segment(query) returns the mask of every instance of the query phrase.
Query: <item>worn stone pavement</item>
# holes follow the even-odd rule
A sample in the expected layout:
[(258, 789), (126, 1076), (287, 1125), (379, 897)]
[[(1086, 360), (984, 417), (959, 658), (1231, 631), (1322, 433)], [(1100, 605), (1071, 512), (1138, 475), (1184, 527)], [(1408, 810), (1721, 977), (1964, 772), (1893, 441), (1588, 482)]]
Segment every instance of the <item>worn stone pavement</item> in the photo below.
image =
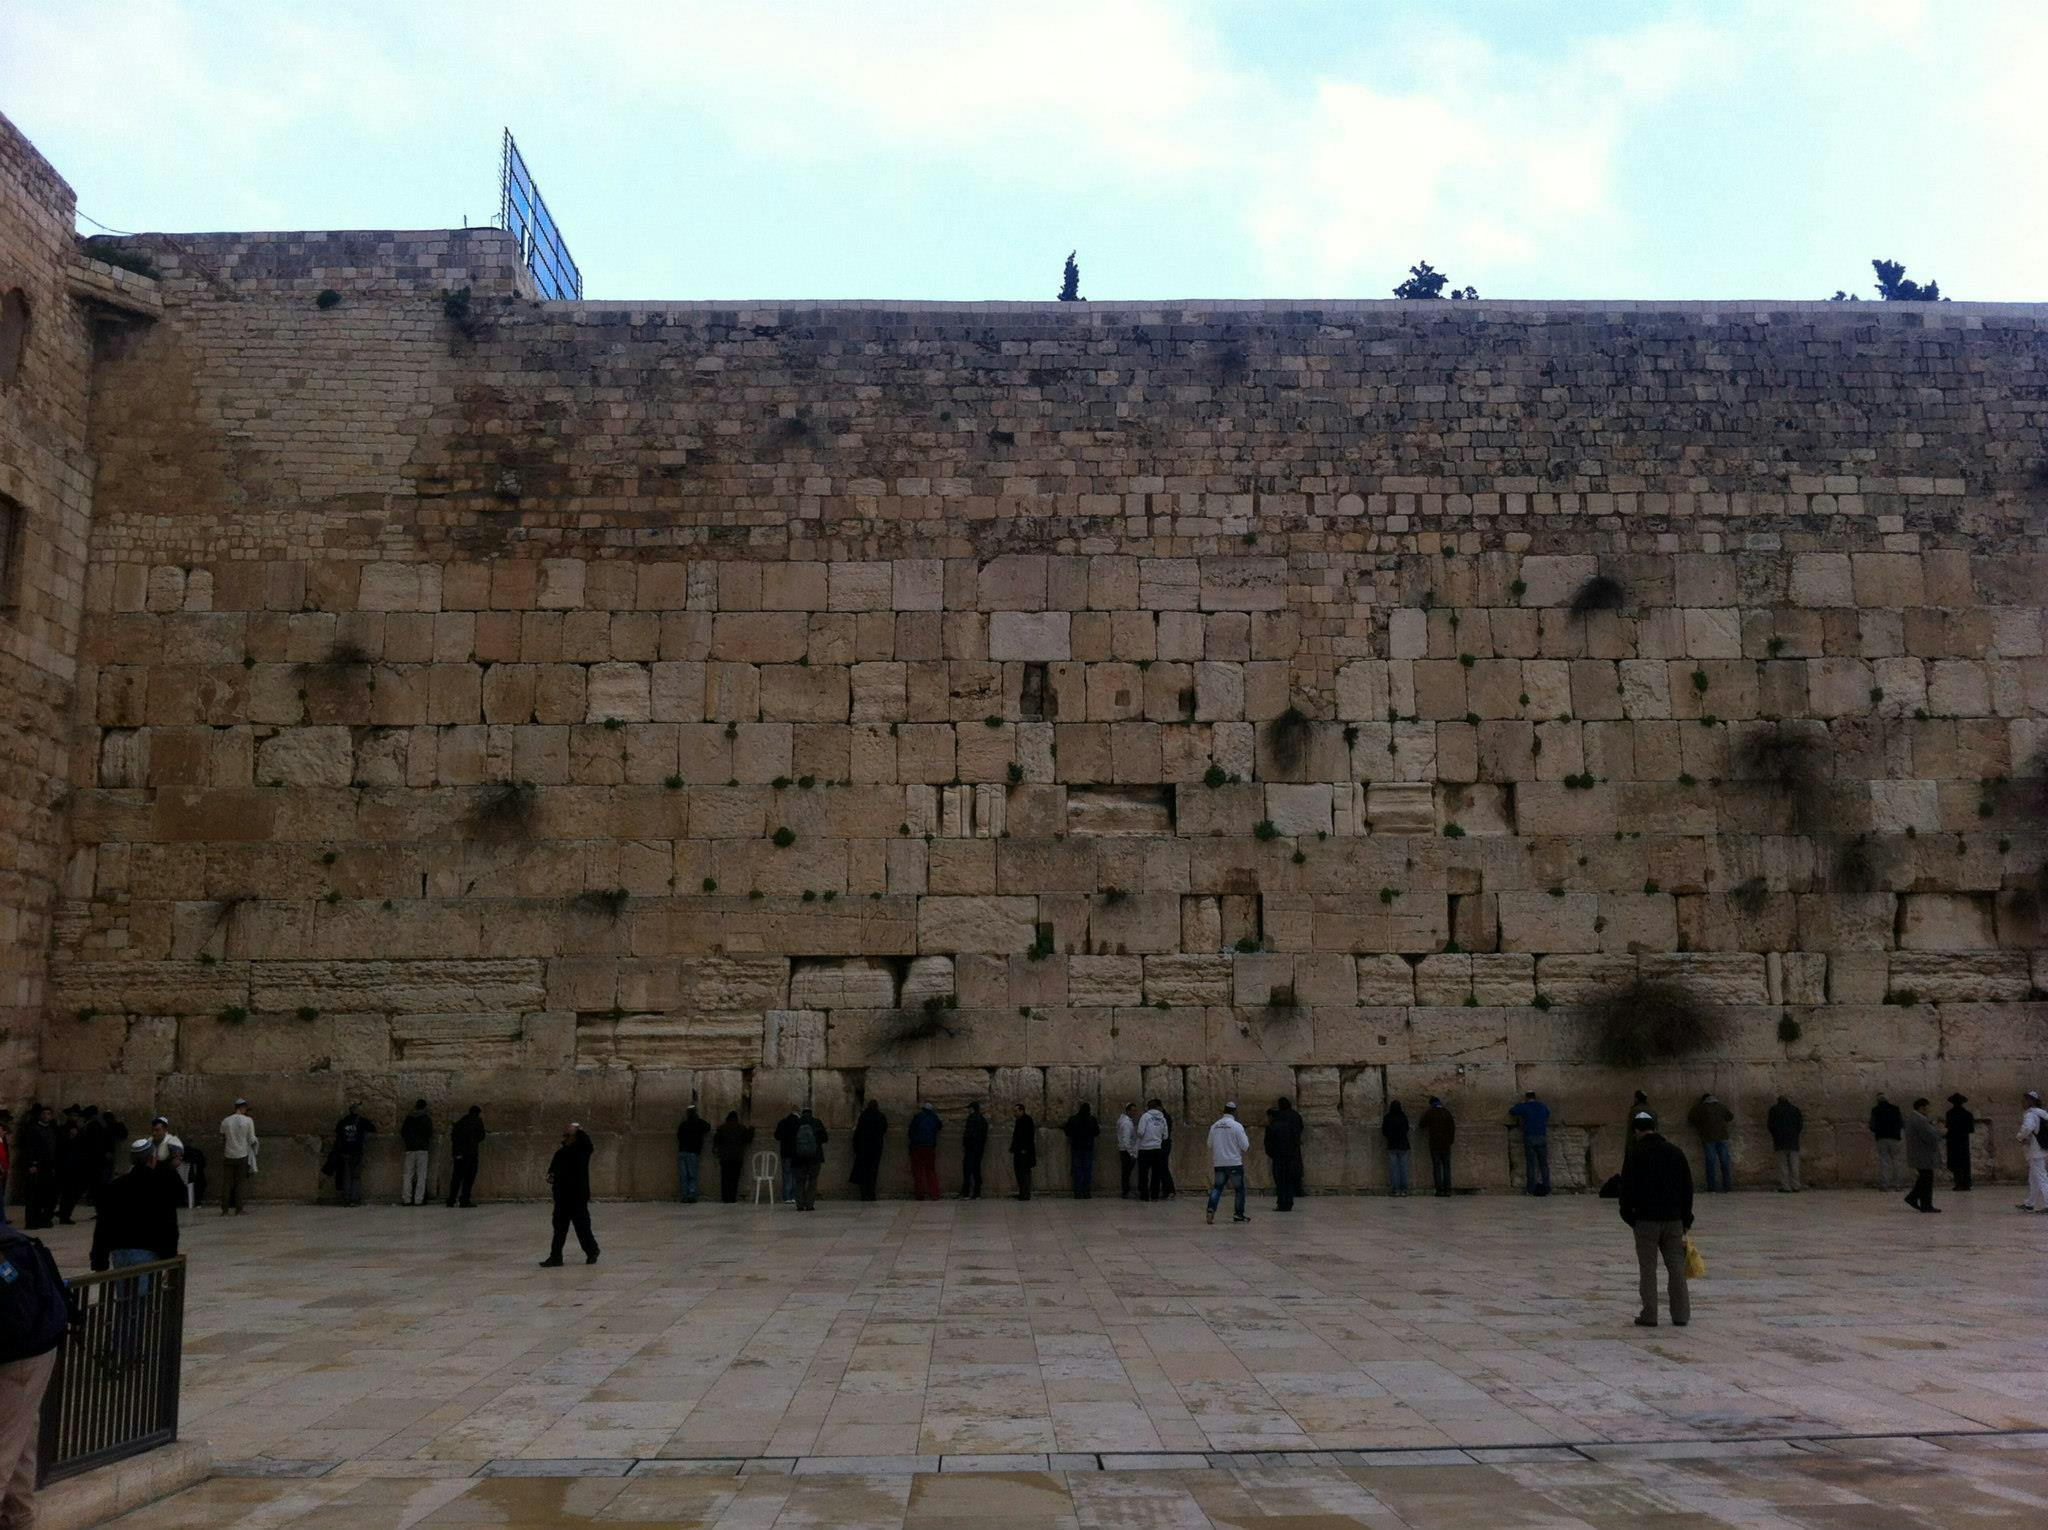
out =
[[(595, 1211), (603, 1261), (543, 1271), (544, 1206), (283, 1208), (191, 1219), (185, 1432), (209, 1440), (228, 1475), (121, 1524), (341, 1525), (630, 1523), (734, 1526), (995, 1524), (1282, 1525), (1956, 1524), (2048, 1510), (2048, 1220), (2015, 1213), (2008, 1187), (1987, 1186), (1924, 1218), (1877, 1191), (1702, 1197), (1697, 1237), (1709, 1265), (1688, 1330), (1633, 1328), (1633, 1249), (1610, 1204), (1590, 1197), (1312, 1198), (1284, 1218), (1259, 1204), (1249, 1226), (1203, 1225), (1199, 1202), (824, 1203), (813, 1216), (755, 1206), (602, 1204)], [(52, 1242), (62, 1263), (83, 1263), (84, 1223)]]

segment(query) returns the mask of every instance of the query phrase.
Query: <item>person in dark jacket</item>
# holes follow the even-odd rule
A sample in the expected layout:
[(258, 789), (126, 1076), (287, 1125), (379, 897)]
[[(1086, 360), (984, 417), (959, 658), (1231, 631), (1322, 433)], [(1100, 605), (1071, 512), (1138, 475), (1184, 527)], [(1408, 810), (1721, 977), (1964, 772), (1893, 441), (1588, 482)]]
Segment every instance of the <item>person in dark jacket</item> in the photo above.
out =
[[(55, 1261), (39, 1240), (0, 1224), (0, 1270), (6, 1271), (6, 1283), (0, 1287), (0, 1438), (0, 1524), (24, 1528), (35, 1522), (35, 1494), (42, 1405), (67, 1325), (66, 1283)], [(105, 1362), (96, 1354), (91, 1363), (95, 1368)]]
[(719, 1166), (721, 1201), (726, 1204), (736, 1204), (747, 1150), (754, 1137), (754, 1128), (740, 1122), (737, 1111), (729, 1111), (724, 1121), (714, 1132), (711, 1139), (712, 1152)]
[(1277, 1212), (1286, 1212), (1292, 1209), (1295, 1199), (1302, 1191), (1304, 1174), (1303, 1153), (1305, 1122), (1288, 1097), (1280, 1097), (1269, 1114), (1262, 1144), (1272, 1167)]
[(1658, 1133), (1653, 1115), (1642, 1111), (1632, 1121), (1634, 1142), (1622, 1169), (1619, 1207), (1622, 1220), (1633, 1230), (1638, 1260), (1641, 1308), (1635, 1325), (1654, 1328), (1658, 1321), (1657, 1267), (1660, 1256), (1667, 1272), (1670, 1314), (1674, 1326), (1686, 1326), (1691, 1318), (1685, 1264), (1685, 1234), (1693, 1224), (1693, 1185), (1686, 1154)]
[(428, 1195), (432, 1143), (435, 1135), (434, 1122), (426, 1100), (419, 1097), (412, 1110), (401, 1121), (400, 1132), (403, 1154), (401, 1205), (424, 1206)]
[(679, 1198), (685, 1204), (694, 1204), (699, 1200), (701, 1155), (706, 1141), (711, 1133), (711, 1125), (699, 1115), (694, 1103), (686, 1107), (686, 1114), (679, 1123), (676, 1134)]
[(876, 1199), (876, 1190), (881, 1160), (885, 1149), (888, 1120), (875, 1101), (868, 1100), (856, 1121), (852, 1136), (852, 1166), (848, 1181), (857, 1187), (861, 1200), (871, 1202)]
[(1794, 1193), (1801, 1190), (1800, 1175), (1801, 1140), (1803, 1131), (1803, 1113), (1781, 1093), (1767, 1113), (1766, 1124), (1779, 1162), (1780, 1193)]
[(1009, 1147), (1017, 1188), (1015, 1199), (1027, 1202), (1031, 1197), (1031, 1179), (1036, 1160), (1036, 1122), (1020, 1102), (1016, 1107)]
[(480, 1148), (487, 1134), (480, 1107), (473, 1104), (451, 1130), (451, 1173), (446, 1204), (449, 1208), (474, 1208), (474, 1187), (480, 1164)]
[(14, 1120), (12, 1111), (0, 1108), (0, 1228), (9, 1225), (7, 1215), (9, 1178), (11, 1170), (11, 1155), (14, 1149)]
[(362, 1204), (361, 1171), (369, 1137), (377, 1131), (376, 1126), (361, 1114), (359, 1104), (352, 1102), (336, 1126), (330, 1160), (333, 1166), (337, 1189), (343, 1206), (358, 1206)]
[[(981, 1199), (983, 1188), (983, 1163), (989, 1132), (989, 1123), (978, 1102), (970, 1102), (962, 1131), (962, 1161), (963, 1187), (960, 1199)], [(916, 1149), (913, 1147), (913, 1170), (916, 1170)]]
[(101, 1189), (90, 1256), (91, 1269), (100, 1272), (171, 1258), (178, 1252), (179, 1231), (176, 1207), (183, 1204), (183, 1186), (168, 1168), (153, 1161), (153, 1144), (142, 1138), (130, 1148), (130, 1169)]
[(59, 1143), (55, 1112), (50, 1106), (32, 1104), (27, 1114), (27, 1124), (21, 1133), (17, 1146), (14, 1172), (22, 1179), (22, 1198), (25, 1204), (24, 1227), (29, 1231), (53, 1226), (59, 1195)]
[(1912, 1113), (1905, 1116), (1903, 1121), (1905, 1149), (1908, 1166), (1915, 1174), (1915, 1183), (1904, 1198), (1906, 1203), (1922, 1213), (1934, 1213), (1940, 1211), (1933, 1203), (1933, 1181), (1941, 1144), (1941, 1132), (1928, 1113), (1930, 1102), (1922, 1096), (1913, 1102)]
[(1442, 1197), (1452, 1194), (1451, 1156), (1456, 1132), (1456, 1119), (1439, 1097), (1431, 1097), (1429, 1105), (1416, 1122), (1429, 1147), (1435, 1195)]
[(796, 1172), (794, 1158), (794, 1139), (801, 1118), (796, 1111), (791, 1111), (778, 1121), (772, 1133), (779, 1152), (782, 1197), (786, 1204), (796, 1199)]
[(937, 1145), (942, 1126), (941, 1118), (927, 1101), (913, 1116), (908, 1127), (908, 1147), (913, 1186), (913, 1198), (920, 1201), (942, 1199), (937, 1170)]
[(1386, 1149), (1389, 1173), (1389, 1191), (1391, 1196), (1406, 1197), (1411, 1193), (1411, 1146), (1410, 1123), (1401, 1102), (1397, 1099), (1391, 1101), (1382, 1121), (1381, 1130)]
[(1901, 1142), (1904, 1127), (1902, 1110), (1880, 1092), (1869, 1116), (1869, 1131), (1874, 1140), (1878, 1163), (1878, 1187), (1882, 1190), (1894, 1189), (1904, 1182), (1901, 1166)]
[(1950, 1107), (1944, 1118), (1947, 1164), (1955, 1191), (1966, 1192), (1972, 1189), (1971, 1141), (1976, 1123), (1975, 1115), (1967, 1107), (1967, 1097), (1959, 1092), (1949, 1096)]
[(1072, 1192), (1076, 1199), (1092, 1199), (1092, 1179), (1097, 1140), (1100, 1134), (1100, 1123), (1086, 1102), (1082, 1102), (1063, 1124), (1062, 1131), (1069, 1145)]
[(58, 1181), (59, 1195), (56, 1218), (59, 1225), (73, 1225), (73, 1212), (81, 1200), (86, 1197), (92, 1185), (90, 1157), (94, 1142), (85, 1133), (83, 1116), (80, 1106), (72, 1105), (65, 1108), (58, 1132)]
[(795, 1204), (798, 1211), (814, 1211), (817, 1185), (824, 1159), (829, 1132), (806, 1106), (799, 1113), (797, 1127), (791, 1138), (791, 1148), (796, 1170)]
[(601, 1251), (591, 1229), (589, 1210), (591, 1197), (589, 1168), (595, 1145), (577, 1121), (566, 1125), (561, 1144), (552, 1157), (547, 1176), (553, 1198), (551, 1251), (540, 1267), (560, 1267), (567, 1232), (573, 1227), (587, 1264), (597, 1263)]
[(1733, 1111), (1711, 1091), (1703, 1094), (1688, 1113), (1688, 1122), (1700, 1139), (1707, 1191), (1732, 1192), (1732, 1167), (1729, 1131), (1733, 1121)]

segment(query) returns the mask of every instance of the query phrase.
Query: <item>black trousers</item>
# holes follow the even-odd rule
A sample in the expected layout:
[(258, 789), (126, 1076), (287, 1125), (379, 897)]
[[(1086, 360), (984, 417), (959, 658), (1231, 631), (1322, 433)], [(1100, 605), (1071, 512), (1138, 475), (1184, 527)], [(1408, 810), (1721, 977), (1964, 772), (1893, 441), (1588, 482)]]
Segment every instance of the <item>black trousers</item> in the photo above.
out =
[(855, 1159), (850, 1180), (858, 1187), (860, 1200), (870, 1202), (875, 1201), (879, 1168), (879, 1158), (864, 1155)]
[(1968, 1191), (1973, 1188), (1972, 1169), (1967, 1141), (1951, 1145), (1947, 1148), (1947, 1165), (1953, 1180), (1953, 1188), (1957, 1191)]
[(1031, 1196), (1031, 1184), (1035, 1159), (1025, 1154), (1012, 1152), (1013, 1172), (1018, 1186), (1017, 1197), (1022, 1200), (1029, 1200)]
[(1141, 1201), (1149, 1201), (1162, 1198), (1165, 1193), (1166, 1180), (1165, 1169), (1165, 1151), (1161, 1149), (1141, 1149), (1137, 1156), (1138, 1192)]
[(1131, 1195), (1133, 1175), (1138, 1163), (1137, 1156), (1133, 1153), (1119, 1151), (1120, 1185), (1120, 1197), (1127, 1198)]
[(1933, 1210), (1933, 1171), (1929, 1169), (1918, 1170), (1914, 1185), (1905, 1197), (1906, 1203), (1924, 1211)]
[(719, 1159), (720, 1195), (722, 1203), (732, 1204), (737, 1202), (740, 1182), (744, 1165), (741, 1159)]
[(1276, 1196), (1276, 1209), (1280, 1211), (1291, 1210), (1296, 1196), (1300, 1190), (1303, 1174), (1302, 1160), (1299, 1154), (1294, 1154), (1273, 1159), (1273, 1173)]
[(587, 1258), (595, 1258), (600, 1250), (592, 1232), (588, 1202), (558, 1203), (553, 1206), (553, 1227), (550, 1257), (559, 1260), (563, 1252), (567, 1233), (573, 1227), (579, 1244)]
[(983, 1156), (981, 1152), (963, 1153), (963, 1183), (962, 1198), (980, 1198), (983, 1190)]
[(477, 1154), (457, 1154), (452, 1158), (451, 1173), (447, 1202), (448, 1207), (473, 1205), (473, 1192), (479, 1164)]
[(28, 1176), (25, 1198), (26, 1213), (24, 1226), (31, 1230), (50, 1227), (54, 1220), (58, 1199), (57, 1175), (53, 1168), (43, 1167)]

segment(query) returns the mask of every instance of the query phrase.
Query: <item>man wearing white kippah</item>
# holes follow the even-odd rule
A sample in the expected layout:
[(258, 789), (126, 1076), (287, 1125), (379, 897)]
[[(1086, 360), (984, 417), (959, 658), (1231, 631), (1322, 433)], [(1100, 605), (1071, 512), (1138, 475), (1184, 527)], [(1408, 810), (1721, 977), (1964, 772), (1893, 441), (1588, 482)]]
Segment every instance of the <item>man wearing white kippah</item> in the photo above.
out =
[(1233, 1101), (1224, 1106), (1224, 1112), (1210, 1128), (1209, 1141), (1214, 1179), (1207, 1203), (1206, 1221), (1212, 1223), (1225, 1186), (1234, 1182), (1235, 1194), (1233, 1222), (1248, 1223), (1243, 1162), (1250, 1145), (1248, 1134), (1235, 1116), (1236, 1106)]

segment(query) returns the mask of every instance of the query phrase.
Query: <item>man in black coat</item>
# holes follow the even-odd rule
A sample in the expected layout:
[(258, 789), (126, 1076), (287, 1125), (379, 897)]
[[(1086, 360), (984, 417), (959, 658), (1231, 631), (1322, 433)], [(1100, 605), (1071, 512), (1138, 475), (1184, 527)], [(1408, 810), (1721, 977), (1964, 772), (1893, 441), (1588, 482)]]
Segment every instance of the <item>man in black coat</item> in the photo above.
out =
[(694, 1103), (686, 1107), (686, 1113), (678, 1125), (676, 1136), (679, 1198), (685, 1204), (694, 1204), (699, 1200), (701, 1155), (712, 1130), (710, 1123), (700, 1116)]
[(480, 1163), (480, 1147), (487, 1134), (479, 1106), (473, 1104), (451, 1130), (451, 1174), (446, 1205), (450, 1207), (474, 1208), (473, 1191)]
[(792, 1110), (776, 1124), (772, 1134), (779, 1151), (782, 1198), (785, 1203), (793, 1203), (796, 1197), (795, 1137), (801, 1120), (798, 1113)]
[(1958, 1092), (1949, 1097), (1950, 1108), (1945, 1115), (1946, 1161), (1956, 1191), (1972, 1190), (1973, 1174), (1970, 1150), (1976, 1119), (1967, 1106), (1967, 1097)]
[(31, 1106), (27, 1122), (18, 1139), (15, 1173), (23, 1180), (22, 1196), (26, 1210), (24, 1225), (29, 1231), (47, 1228), (53, 1224), (59, 1196), (59, 1142), (55, 1111), (48, 1105)]
[(550, 1256), (541, 1262), (541, 1267), (562, 1267), (562, 1254), (567, 1233), (572, 1226), (589, 1265), (597, 1262), (600, 1251), (592, 1232), (589, 1213), (590, 1197), (589, 1164), (594, 1151), (592, 1140), (574, 1120), (564, 1129), (561, 1145), (554, 1154), (547, 1175), (553, 1197), (552, 1240)]
[(1100, 1124), (1087, 1103), (1083, 1101), (1064, 1123), (1062, 1131), (1069, 1144), (1072, 1192), (1076, 1199), (1092, 1199), (1092, 1183), (1096, 1144), (1100, 1131)]
[(1623, 1221), (1633, 1229), (1639, 1266), (1641, 1309), (1635, 1325), (1654, 1328), (1658, 1321), (1657, 1264), (1661, 1256), (1668, 1275), (1670, 1313), (1674, 1326), (1686, 1326), (1691, 1315), (1686, 1275), (1685, 1234), (1693, 1224), (1693, 1184), (1686, 1155), (1657, 1132), (1654, 1116), (1642, 1111), (1632, 1119), (1632, 1150), (1627, 1154), (1621, 1176), (1619, 1208)]
[(1277, 1212), (1291, 1211), (1296, 1196), (1301, 1193), (1304, 1175), (1302, 1143), (1305, 1133), (1305, 1121), (1287, 1097), (1281, 1097), (1269, 1115), (1263, 1145), (1272, 1166)]
[(1031, 1180), (1036, 1158), (1036, 1123), (1020, 1102), (1016, 1107), (1010, 1146), (1014, 1174), (1018, 1188), (1015, 1199), (1027, 1202), (1031, 1197)]
[(852, 1133), (852, 1166), (849, 1181), (857, 1187), (861, 1201), (875, 1201), (880, 1164), (887, 1141), (888, 1119), (874, 1100), (868, 1100), (858, 1118)]
[(989, 1132), (989, 1123), (978, 1102), (970, 1102), (962, 1133), (963, 1163), (963, 1182), (962, 1199), (981, 1199), (983, 1185), (983, 1160)]
[(179, 1232), (177, 1210), (184, 1202), (183, 1186), (172, 1169), (154, 1162), (153, 1145), (147, 1137), (131, 1145), (129, 1170), (100, 1189), (90, 1257), (91, 1269), (99, 1271), (171, 1258), (178, 1252)]

